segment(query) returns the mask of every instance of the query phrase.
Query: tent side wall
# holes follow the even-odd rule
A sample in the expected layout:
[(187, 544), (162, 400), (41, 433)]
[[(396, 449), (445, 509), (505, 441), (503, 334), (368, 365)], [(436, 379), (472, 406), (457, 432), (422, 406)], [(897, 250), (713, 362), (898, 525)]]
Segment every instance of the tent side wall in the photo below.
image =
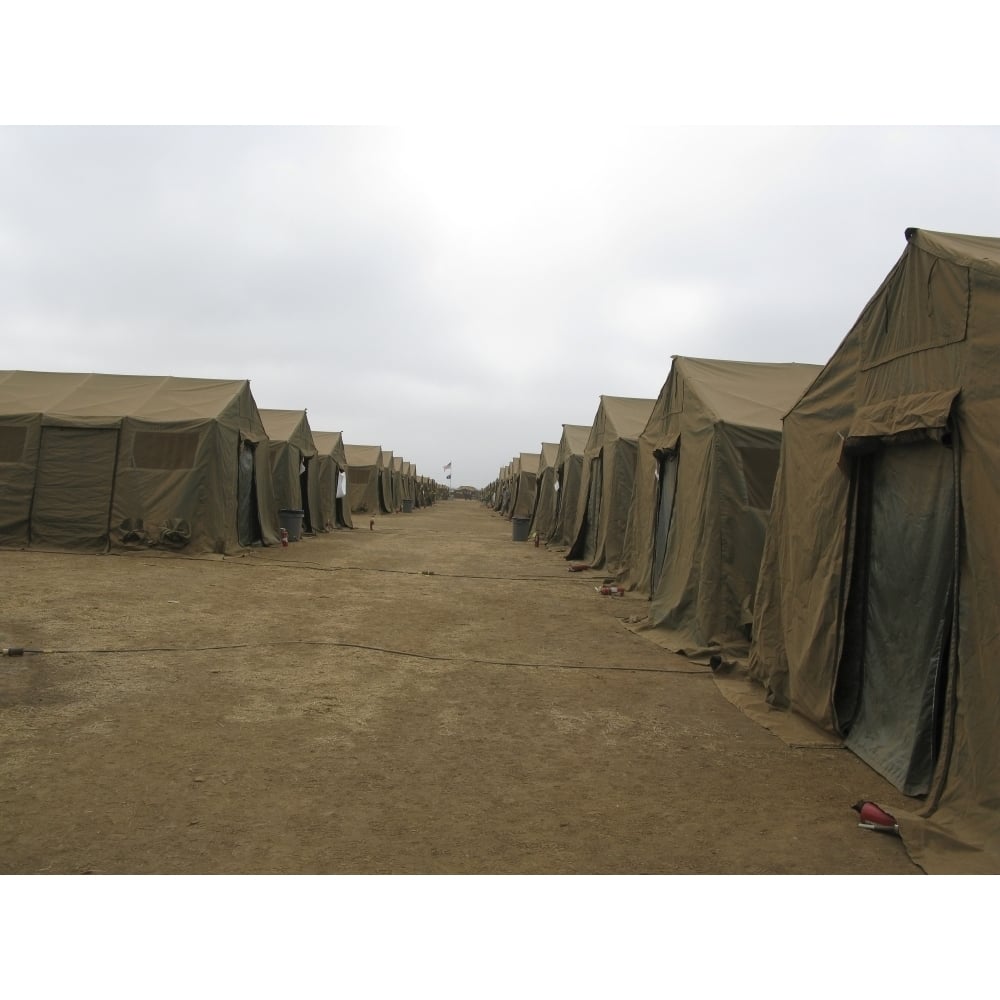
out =
[[(240, 547), (239, 508), (241, 440), (254, 442), (266, 458), (268, 442), (247, 382), (139, 376), (30, 372), (0, 372), (0, 397), (7, 412), (0, 417), (0, 543), (89, 550), (148, 545), (223, 553)], [(260, 534), (265, 544), (277, 543), (277, 525), (267, 468), (260, 473)], [(25, 398), (39, 408), (24, 414), (20, 407)]]
[(239, 547), (236, 518), (230, 514), (236, 510), (239, 449), (239, 431), (218, 421), (196, 421), (165, 424), (130, 418), (123, 422), (119, 444), (118, 470), (111, 515), (111, 544), (129, 547), (144, 542), (182, 545), (185, 537), (193, 550), (223, 553)]
[(849, 337), (834, 356), (838, 362), (829, 364), (800, 403), (787, 415), (783, 423), (781, 455), (754, 602), (753, 639), (750, 650), (749, 672), (764, 686), (768, 702), (780, 708), (794, 704), (798, 712), (829, 732), (838, 731), (833, 708), (833, 688), (841, 651), (846, 582), (843, 576), (851, 493), (850, 478), (839, 465), (843, 444), (850, 427), (857, 359), (856, 343)]

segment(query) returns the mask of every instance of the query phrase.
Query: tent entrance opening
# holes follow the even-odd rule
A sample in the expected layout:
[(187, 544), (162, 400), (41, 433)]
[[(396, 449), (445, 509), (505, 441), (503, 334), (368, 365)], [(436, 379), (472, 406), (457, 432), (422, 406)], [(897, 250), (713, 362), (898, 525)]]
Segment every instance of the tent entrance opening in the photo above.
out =
[(651, 576), (651, 593), (655, 593), (662, 573), (666, 552), (668, 535), (673, 512), (676, 490), (679, 459), (677, 451), (671, 451), (659, 456), (657, 484), (658, 492), (654, 533), (653, 562)]
[(906, 794), (919, 795), (929, 790), (940, 745), (943, 695), (947, 678), (953, 626), (956, 560), (955, 452), (939, 443), (926, 442), (882, 449), (856, 460), (856, 518), (851, 589), (846, 610), (845, 646), (834, 695), (846, 746)]
[(109, 543), (109, 529), (118, 440), (118, 429), (46, 426), (42, 428), (37, 475), (30, 523), (31, 543), (36, 546), (89, 551), (106, 551)]

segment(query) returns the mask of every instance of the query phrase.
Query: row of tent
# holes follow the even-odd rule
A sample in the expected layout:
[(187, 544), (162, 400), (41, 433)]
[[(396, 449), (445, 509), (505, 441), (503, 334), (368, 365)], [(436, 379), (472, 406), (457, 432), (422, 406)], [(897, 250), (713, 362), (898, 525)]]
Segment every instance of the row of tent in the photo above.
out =
[(248, 381), (122, 375), (0, 371), (0, 547), (93, 551), (146, 547), (225, 553), (256, 544), (279, 544), (284, 514), (293, 513), (308, 534), (353, 527), (352, 513), (394, 513), (432, 504), (439, 488), (433, 480), (418, 476), (414, 465), (377, 446), (347, 446), (341, 432), (312, 431), (305, 410), (258, 409)]
[(563, 425), (561, 440), (511, 461), (485, 492), (486, 501), (508, 517), (531, 517), (530, 531), (648, 599), (648, 616), (630, 627), (668, 648), (720, 669), (737, 668), (771, 715), (792, 714), (851, 750), (916, 804), (897, 818), (907, 851), (926, 871), (1000, 873), (1000, 309), (1000, 239), (909, 229), (904, 251), (826, 365), (764, 364), (676, 357), (656, 399), (602, 397), (592, 426)]

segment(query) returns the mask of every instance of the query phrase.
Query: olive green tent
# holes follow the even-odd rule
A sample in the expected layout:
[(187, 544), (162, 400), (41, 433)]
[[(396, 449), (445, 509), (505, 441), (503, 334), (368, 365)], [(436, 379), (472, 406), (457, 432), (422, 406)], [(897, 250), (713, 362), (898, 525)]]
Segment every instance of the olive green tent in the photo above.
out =
[(495, 494), (493, 501), (493, 509), (500, 513), (505, 513), (505, 505), (509, 510), (509, 500), (510, 496), (513, 467), (513, 463), (508, 463), (499, 470)]
[(392, 485), (394, 501), (394, 512), (400, 512), (403, 508), (403, 503), (406, 499), (404, 487), (403, 464), (404, 461), (401, 456), (394, 456), (391, 464), (392, 474)]
[(746, 657), (751, 601), (756, 584), (781, 441), (781, 418), (820, 371), (820, 366), (788, 363), (758, 363), (676, 357), (639, 441), (634, 485), (618, 582), (652, 597), (647, 620), (637, 627), (659, 644), (705, 663), (715, 653)]
[(323, 520), (316, 469), (311, 468), (317, 455), (317, 450), (305, 410), (261, 409), (260, 414), (271, 443), (272, 475), (275, 497), (279, 510), (301, 510), (303, 514), (303, 529), (308, 532), (326, 531)]
[(529, 533), (538, 535), (540, 539), (548, 540), (554, 531), (558, 491), (556, 487), (556, 462), (559, 444), (542, 442), (538, 470), (536, 481), (535, 504), (529, 529)]
[(565, 558), (584, 561), (594, 568), (604, 568), (612, 574), (618, 571), (632, 493), (638, 439), (649, 419), (655, 400), (602, 395), (585, 449), (572, 545)]
[(584, 460), (584, 453), (591, 429), (590, 425), (563, 424), (556, 461), (556, 486), (557, 492), (555, 522), (552, 542), (562, 546), (571, 545), (581, 485)]
[(268, 438), (247, 381), (121, 375), (0, 371), (0, 546), (94, 551), (147, 546), (224, 553), (255, 543), (278, 544), (278, 513), (273, 494)]
[(408, 506), (411, 511), (417, 507), (416, 483), (416, 478), (413, 463), (402, 459), (401, 464), (402, 490), (402, 497), (404, 509)]
[(353, 529), (348, 491), (349, 468), (341, 432), (331, 432), (313, 431), (313, 437), (317, 450), (317, 458), (310, 467), (310, 473), (314, 473), (317, 483), (318, 501), (320, 505), (320, 521), (326, 531), (339, 526)]
[(506, 488), (504, 492), (501, 512), (508, 520), (512, 515), (520, 472), (520, 455), (513, 458), (507, 469)]
[(382, 496), (385, 512), (394, 513), (401, 509), (401, 505), (396, 478), (394, 474), (394, 456), (391, 450), (382, 449)]
[(1000, 505), (1000, 379), (1000, 240), (910, 229), (905, 250), (815, 382), (784, 419), (781, 460), (756, 596), (749, 672), (762, 683), (772, 706), (787, 706), (828, 732), (843, 736), (845, 744), (901, 790), (924, 799), (912, 812), (895, 812), (912, 858), (929, 872), (1000, 872), (1000, 535), (996, 523)]
[(376, 514), (389, 511), (389, 504), (384, 498), (382, 451), (379, 445), (363, 445), (345, 444), (345, 455), (348, 473), (348, 492), (349, 506), (352, 513)]
[(540, 457), (540, 453), (520, 453), (517, 462), (517, 477), (513, 484), (513, 496), (509, 518), (518, 518), (530, 521), (534, 508), (537, 474)]

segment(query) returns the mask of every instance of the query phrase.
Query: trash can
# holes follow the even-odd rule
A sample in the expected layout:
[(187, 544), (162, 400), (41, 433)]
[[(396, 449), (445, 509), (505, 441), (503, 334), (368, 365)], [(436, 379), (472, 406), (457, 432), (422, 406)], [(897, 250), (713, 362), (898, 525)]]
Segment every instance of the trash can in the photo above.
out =
[(279, 509), (279, 526), (287, 531), (289, 541), (297, 541), (301, 538), (304, 515), (304, 510), (286, 509)]
[(530, 518), (514, 517), (512, 520), (512, 540), (516, 542), (522, 542), (528, 539), (530, 523)]
[(409, 513), (413, 511), (414, 502), (413, 499), (402, 499), (402, 512)]

